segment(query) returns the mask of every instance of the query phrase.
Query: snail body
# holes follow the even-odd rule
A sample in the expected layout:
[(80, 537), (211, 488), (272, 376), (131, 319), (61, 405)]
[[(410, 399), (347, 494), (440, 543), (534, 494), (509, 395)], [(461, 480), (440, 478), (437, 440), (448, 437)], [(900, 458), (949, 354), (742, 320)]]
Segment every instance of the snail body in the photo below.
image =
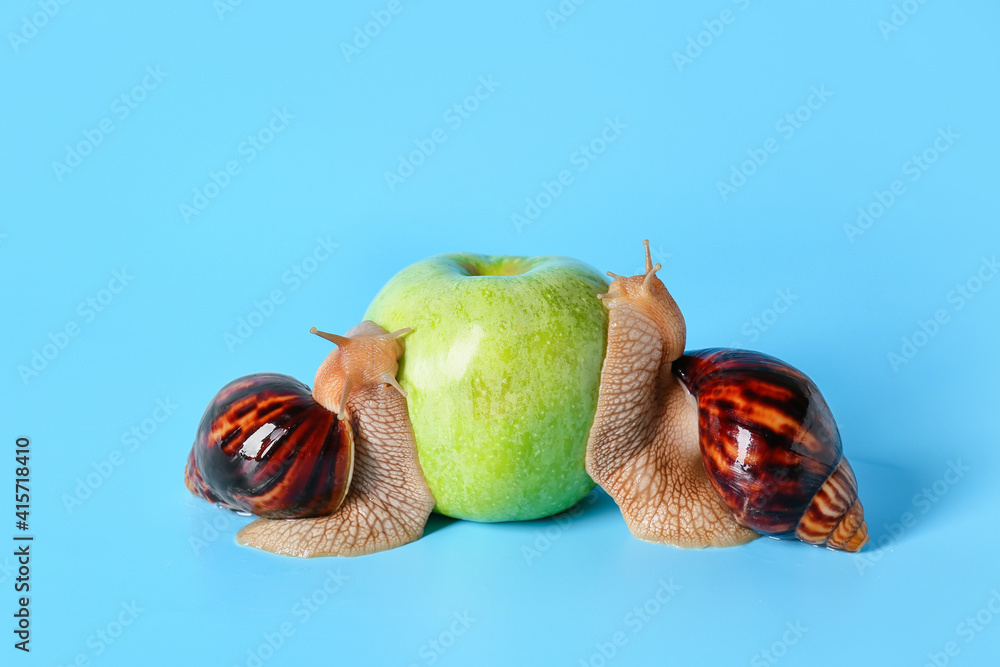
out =
[(747, 542), (761, 534), (794, 538), (836, 549), (858, 551), (868, 539), (854, 474), (844, 457), (836, 422), (815, 384), (799, 371), (768, 355), (740, 350), (703, 350), (684, 354), (686, 330), (681, 312), (656, 273), (661, 266), (652, 264), (647, 243), (646, 274), (631, 277), (615, 276), (604, 299), (609, 311), (609, 334), (598, 405), (587, 449), (587, 472), (616, 500), (633, 534), (642, 539), (684, 547), (725, 546)]

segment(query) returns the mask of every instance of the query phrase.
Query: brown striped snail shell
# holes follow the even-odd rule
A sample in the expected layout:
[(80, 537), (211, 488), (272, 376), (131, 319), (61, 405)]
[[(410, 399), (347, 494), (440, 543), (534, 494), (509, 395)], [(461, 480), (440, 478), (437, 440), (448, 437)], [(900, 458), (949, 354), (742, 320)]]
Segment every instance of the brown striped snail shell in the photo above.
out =
[(764, 535), (792, 538), (845, 551), (857, 551), (867, 542), (868, 533), (853, 471), (844, 456), (839, 431), (830, 410), (816, 385), (804, 374), (784, 362), (764, 354), (744, 350), (710, 349), (687, 352), (673, 364), (674, 373), (697, 400), (700, 449), (710, 481), (741, 524)]
[(243, 377), (229, 383), (218, 392), (206, 409), (198, 427), (185, 472), (186, 484), (192, 492), (210, 501), (264, 518), (303, 518), (332, 514), (343, 502), (349, 489), (354, 463), (354, 438), (350, 424), (317, 402), (306, 385), (286, 375), (263, 373)]

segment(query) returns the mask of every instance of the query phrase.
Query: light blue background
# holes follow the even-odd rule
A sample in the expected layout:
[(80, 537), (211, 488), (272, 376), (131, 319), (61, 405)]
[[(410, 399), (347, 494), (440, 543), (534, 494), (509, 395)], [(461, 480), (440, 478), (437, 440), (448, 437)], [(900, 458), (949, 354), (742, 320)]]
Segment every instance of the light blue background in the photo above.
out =
[[(35, 32), (23, 27), (40, 5), (18, 0), (2, 10), (2, 143), (3, 424), (0, 475), (13, 478), (15, 436), (32, 437), (32, 654), (15, 651), (6, 625), (0, 663), (70, 664), (80, 653), (94, 665), (247, 665), (248, 653), (288, 622), (295, 631), (264, 664), (506, 665), (601, 664), (597, 647), (621, 631), (627, 641), (607, 664), (770, 664), (761, 652), (773, 651), (783, 665), (920, 664), (955, 641), (953, 664), (985, 664), (1000, 652), (1000, 618), (972, 633), (959, 626), (1000, 591), (996, 428), (1000, 279), (988, 282), (960, 309), (954, 292), (998, 252), (997, 5), (988, 1), (904, 3), (914, 13), (889, 32), (893, 3), (587, 2), (552, 28), (557, 0), (493, 4), (401, 0), (401, 11), (349, 62), (341, 50), (387, 2), (282, 4), (247, 1), (220, 15), (212, 3), (70, 2)], [(379, 287), (402, 266), (442, 251), (569, 255), (623, 274), (638, 269), (645, 236), (662, 255), (663, 277), (687, 316), (689, 348), (739, 344), (782, 357), (813, 376), (833, 408), (859, 482), (874, 542), (859, 557), (770, 539), (727, 550), (683, 551), (633, 540), (613, 503), (600, 491), (573, 521), (491, 525), (433, 520), (434, 532), (404, 548), (359, 559), (290, 560), (236, 546), (232, 536), (245, 521), (192, 498), (182, 485), (182, 469), (200, 413), (219, 386), (245, 373), (277, 370), (310, 382), (329, 345), (306, 333), (310, 325), (341, 332), (356, 322)], [(393, 192), (383, 175), (438, 127), (448, 138)], [(565, 168), (574, 181), (520, 234), (510, 219)], [(247, 340), (230, 351), (223, 337), (277, 288), (285, 299)], [(844, 227), (898, 178), (906, 190), (864, 233), (849, 240)], [(724, 201), (716, 184), (770, 138), (779, 149)], [(61, 181), (52, 165), (104, 119), (115, 129)], [(187, 224), (179, 209), (232, 159), (242, 170)], [(23, 382), (18, 369), (71, 322), (80, 330), (40, 373)], [(888, 357), (942, 308), (947, 319), (907, 363), (894, 369)], [(118, 450), (121, 465), (70, 512), (63, 497)], [(600, 134), (608, 118), (627, 127), (583, 173), (573, 153)], [(133, 452), (121, 437), (168, 399), (179, 407)], [(267, 125), (276, 107), (295, 116), (251, 162), (240, 144)], [(475, 90), (481, 76), (500, 84), (458, 128), (443, 115)], [(950, 129), (959, 136), (915, 182), (905, 164)], [(775, 124), (807, 102), (813, 86), (833, 93), (791, 136)], [(91, 320), (85, 305), (123, 268), (135, 279)], [(298, 286), (287, 275), (329, 236), (337, 251)], [(143, 611), (100, 655), (95, 638), (133, 600)], [(348, 579), (306, 620), (294, 606), (321, 588), (330, 570)], [(117, 99), (141, 85), (147, 66), (167, 74), (125, 118)], [(637, 629), (631, 610), (654, 597), (662, 579), (681, 588)], [(0, 574), (0, 610), (9, 623), (15, 600), (9, 555)], [(466, 611), (475, 621), (441, 654), (429, 648)], [(5, 491), (0, 536), (13, 532), (13, 498)], [(681, 68), (674, 59), (702, 34), (703, 51)], [(768, 313), (781, 289), (795, 297), (785, 313)], [(732, 21), (715, 37), (706, 28), (728, 8)], [(952, 484), (944, 481), (951, 462), (970, 468)], [(913, 524), (894, 535), (886, 528), (910, 512)], [(529, 564), (524, 548), (544, 547)]]

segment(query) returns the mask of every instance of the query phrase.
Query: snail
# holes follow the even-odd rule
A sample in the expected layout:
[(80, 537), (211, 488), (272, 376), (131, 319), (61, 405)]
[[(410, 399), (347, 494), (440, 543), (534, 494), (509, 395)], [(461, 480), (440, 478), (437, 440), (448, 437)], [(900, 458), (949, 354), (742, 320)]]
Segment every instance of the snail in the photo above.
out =
[[(595, 411), (586, 446), (585, 471), (617, 502), (632, 533), (640, 539), (682, 547), (732, 546), (766, 535), (851, 551), (860, 550), (868, 537), (854, 473), (844, 457), (839, 432), (829, 408), (815, 384), (801, 372), (765, 354), (740, 350), (700, 350), (684, 353), (687, 329), (679, 308), (658, 276), (645, 240), (645, 273), (630, 277), (616, 275), (601, 298), (609, 312), (607, 341)], [(307, 557), (325, 555), (355, 556), (397, 547), (419, 538), (435, 503), (420, 466), (405, 394), (396, 379), (406, 328), (391, 333), (366, 320), (341, 336), (310, 330), (336, 345), (317, 371), (312, 390), (289, 376), (269, 373), (246, 376), (224, 386), (208, 406), (199, 425), (185, 472), (185, 484), (194, 494), (225, 507), (260, 517), (237, 533), (237, 542), (279, 554)]]
[(404, 392), (394, 379), (406, 329), (389, 333), (367, 320), (341, 336), (311, 330), (337, 346), (319, 367), (312, 391), (292, 377), (275, 374), (249, 375), (228, 384), (215, 396), (202, 417), (185, 471), (186, 486), (196, 495), (223, 506), (261, 516), (238, 532), (238, 542), (276, 553), (304, 557), (323, 555), (355, 556), (397, 547), (420, 537), (434, 502), (418, 463)]
[(586, 465), (589, 475), (616, 500), (632, 533), (640, 539), (682, 547), (728, 546), (745, 543), (759, 536), (790, 537), (834, 549), (857, 551), (867, 542), (868, 533), (853, 471), (843, 454), (839, 432), (831, 412), (815, 384), (801, 372), (765, 354), (740, 350), (700, 350), (684, 354), (686, 327), (679, 308), (656, 273), (662, 266), (653, 264), (646, 241), (646, 272), (628, 278), (609, 273), (613, 280), (602, 300), (609, 310), (608, 344), (602, 371), (598, 405), (587, 446)]

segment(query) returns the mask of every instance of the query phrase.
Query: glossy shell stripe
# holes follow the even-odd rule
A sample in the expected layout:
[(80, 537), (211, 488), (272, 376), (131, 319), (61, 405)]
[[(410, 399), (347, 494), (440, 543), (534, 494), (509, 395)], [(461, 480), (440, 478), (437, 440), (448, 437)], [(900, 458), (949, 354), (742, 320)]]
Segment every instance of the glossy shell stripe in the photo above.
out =
[(277, 374), (255, 374), (233, 381), (220, 390), (207, 408), (199, 425), (185, 475), (188, 489), (210, 501), (267, 518), (297, 518), (323, 516), (335, 512), (347, 494), (353, 467), (354, 446), (351, 428), (314, 400), (308, 387), (291, 377)]
[(857, 550), (867, 536), (854, 475), (843, 456), (839, 431), (828, 407), (814, 383), (801, 372), (768, 355), (742, 350), (710, 349), (689, 352), (674, 364), (674, 373), (697, 399), (702, 458), (713, 485), (742, 524), (765, 535), (798, 538), (814, 544), (824, 543), (834, 548)]
[[(842, 458), (834, 472), (827, 480), (813, 499), (797, 527), (795, 535), (800, 540), (815, 544), (826, 543), (828, 547), (850, 551), (857, 551), (868, 541), (868, 533), (863, 508), (857, 493), (857, 484), (853, 471), (846, 459)], [(835, 526), (831, 532), (830, 525)]]

